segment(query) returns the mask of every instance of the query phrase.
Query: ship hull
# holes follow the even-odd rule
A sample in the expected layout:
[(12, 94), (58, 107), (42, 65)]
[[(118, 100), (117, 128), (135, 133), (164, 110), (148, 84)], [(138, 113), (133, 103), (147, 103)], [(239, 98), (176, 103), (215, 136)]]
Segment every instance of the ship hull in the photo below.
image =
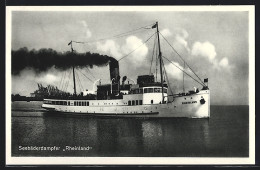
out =
[[(43, 104), (42, 107), (52, 112), (78, 114), (102, 116), (107, 116), (130, 117), (176, 117), (199, 118), (210, 118), (210, 90), (204, 90), (194, 94), (188, 95), (175, 97), (174, 101), (163, 104), (147, 104), (131, 106), (127, 105), (121, 105), (119, 100), (95, 100), (93, 105), (91, 103), (87, 106), (60, 105), (47, 104)], [(109, 102), (109, 101), (119, 104), (117, 105), (103, 105), (104, 102)], [(74, 102), (74, 100), (70, 100), (70, 102)], [(49, 98), (44, 100), (50, 100)]]

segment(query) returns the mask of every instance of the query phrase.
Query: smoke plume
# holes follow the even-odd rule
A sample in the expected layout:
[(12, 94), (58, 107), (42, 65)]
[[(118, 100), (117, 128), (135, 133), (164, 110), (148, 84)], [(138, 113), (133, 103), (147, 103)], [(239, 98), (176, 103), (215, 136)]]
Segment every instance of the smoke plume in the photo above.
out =
[(36, 74), (47, 71), (49, 69), (54, 66), (57, 69), (61, 70), (65, 70), (71, 68), (73, 66), (81, 68), (86, 67), (93, 67), (93, 65), (100, 66), (104, 66), (108, 64), (110, 60), (111, 61), (115, 60), (114, 58), (106, 55), (99, 55), (101, 54), (86, 52), (88, 53), (75, 53), (69, 52), (61, 53), (49, 48), (49, 49), (32, 50), (30, 51), (25, 47), (15, 51), (13, 49), (11, 54), (12, 60), (12, 74), (15, 75), (19, 75), (22, 70), (26, 68), (29, 68), (34, 70)]

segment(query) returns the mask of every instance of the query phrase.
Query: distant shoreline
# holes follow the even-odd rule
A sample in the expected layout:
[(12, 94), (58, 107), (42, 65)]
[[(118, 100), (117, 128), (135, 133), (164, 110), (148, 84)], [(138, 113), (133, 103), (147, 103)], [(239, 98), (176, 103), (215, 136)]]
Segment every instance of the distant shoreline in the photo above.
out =
[(16, 99), (12, 99), (12, 102), (19, 101), (43, 101), (43, 98), (39, 98), (29, 97), (24, 97), (22, 98), (18, 99), (20, 98)]

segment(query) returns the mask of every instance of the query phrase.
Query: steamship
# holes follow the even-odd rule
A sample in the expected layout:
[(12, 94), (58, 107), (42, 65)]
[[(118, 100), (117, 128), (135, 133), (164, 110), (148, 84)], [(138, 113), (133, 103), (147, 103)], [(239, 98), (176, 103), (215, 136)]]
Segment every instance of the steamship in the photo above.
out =
[[(73, 73), (74, 91), (74, 95), (63, 97), (50, 96), (44, 99), (42, 106), (42, 108), (52, 112), (100, 116), (135, 117), (176, 117), (199, 118), (210, 118), (210, 91), (208, 87), (208, 78), (203, 81), (199, 78), (199, 80), (194, 79), (203, 87), (199, 88), (196, 88), (187, 92), (183, 91), (175, 94), (170, 94), (171, 88), (168, 84), (169, 84), (165, 77), (167, 77), (163, 62), (163, 58), (160, 45), (160, 35), (164, 36), (159, 32), (158, 23), (157, 21), (151, 28), (152, 29), (156, 28), (155, 35), (155, 41), (158, 45), (158, 53), (157, 57), (160, 77), (160, 81), (156, 81), (154, 74), (144, 75), (137, 76), (137, 82), (131, 81), (132, 83), (126, 81), (127, 77), (124, 75), (120, 81), (119, 64), (118, 60), (111, 58), (109, 62), (110, 76), (111, 84), (95, 84), (97, 91), (87, 91), (83, 92), (78, 96), (76, 92), (75, 74), (74, 67), (72, 69)], [(69, 44), (73, 53), (72, 44), (73, 40)], [(187, 73), (183, 68), (183, 75)], [(187, 67), (189, 65), (185, 62), (184, 63)]]

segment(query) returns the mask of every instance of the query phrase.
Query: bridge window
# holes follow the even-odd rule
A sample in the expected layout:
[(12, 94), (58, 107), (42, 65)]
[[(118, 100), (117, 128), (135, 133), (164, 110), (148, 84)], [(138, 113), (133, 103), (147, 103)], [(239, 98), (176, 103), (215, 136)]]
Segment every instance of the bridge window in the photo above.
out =
[(148, 89), (146, 87), (144, 90), (144, 93), (148, 93)]
[(128, 105), (130, 106), (131, 105), (131, 101), (128, 101)]
[(164, 93), (167, 93), (167, 89), (163, 89)]
[(154, 92), (157, 93), (161, 93), (162, 92), (161, 88), (154, 88)]
[(142, 94), (143, 94), (143, 89), (139, 89), (139, 93)]
[(138, 94), (139, 93), (139, 89), (135, 89), (134, 91), (133, 89), (133, 94)]
[(139, 100), (139, 105), (142, 105), (142, 100)]
[(153, 88), (148, 88), (148, 93), (153, 93)]

